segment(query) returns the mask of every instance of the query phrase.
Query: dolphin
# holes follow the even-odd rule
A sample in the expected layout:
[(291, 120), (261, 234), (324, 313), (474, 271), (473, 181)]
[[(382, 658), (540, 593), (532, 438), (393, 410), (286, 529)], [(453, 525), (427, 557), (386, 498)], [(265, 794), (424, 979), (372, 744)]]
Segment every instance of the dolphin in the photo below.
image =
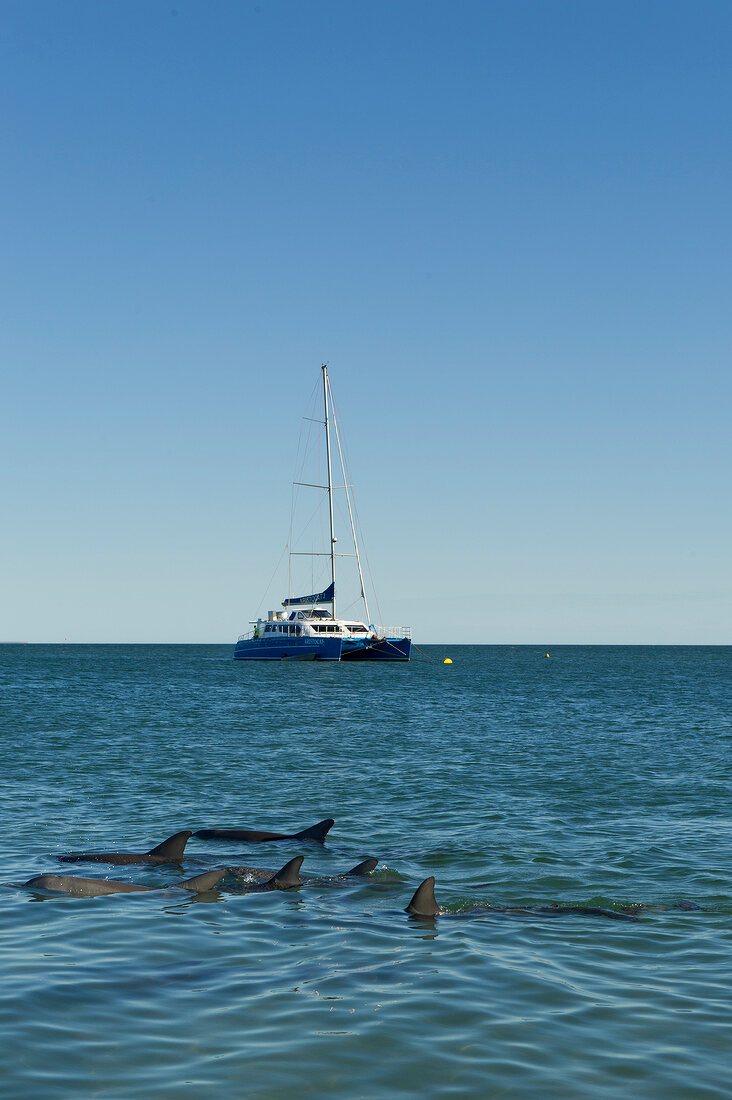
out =
[(440, 911), (436, 901), (434, 892), (435, 880), (434, 876), (431, 876), (422, 882), (415, 892), (405, 911), (413, 915), (424, 917), (433, 917), (439, 915)]
[(702, 906), (692, 899), (681, 899), (668, 905), (662, 905), (642, 903), (632, 903), (622, 906), (622, 911), (628, 913), (635, 915), (645, 912), (677, 910), (682, 911), (704, 911)]
[(372, 857), (365, 860), (353, 867), (351, 869), (336, 876), (327, 876), (329, 879), (332, 878), (365, 876), (373, 872), (378, 865), (378, 859)]
[(45, 874), (34, 877), (21, 885), (31, 890), (44, 890), (67, 894), (77, 897), (94, 897), (118, 893), (147, 892), (167, 889), (171, 886), (194, 893), (203, 893), (212, 890), (225, 876), (226, 870), (215, 870), (183, 881), (159, 887), (150, 887), (117, 881), (51, 874)]
[(176, 833), (146, 853), (110, 852), (97, 853), (91, 852), (72, 853), (56, 857), (60, 862), (97, 862), (120, 865), (147, 863), (158, 864), (181, 862), (183, 858), (186, 844), (193, 832), (187, 830)]
[[(336, 875), (304, 875), (303, 884), (309, 884), (313, 883), (320, 884), (336, 883), (345, 878), (365, 876), (371, 873), (378, 866), (378, 859), (370, 858), (360, 863), (349, 870)], [(231, 876), (237, 878), (246, 878), (252, 880), (256, 883), (263, 883), (270, 880), (273, 872), (258, 868), (245, 866), (227, 867), (227, 873)], [(282, 873), (278, 872), (274, 877)]]
[[(535, 917), (555, 917), (567, 915), (579, 915), (603, 917), (616, 920), (637, 921), (638, 917), (634, 914), (600, 907), (588, 906), (562, 906), (558, 905), (542, 906), (526, 906), (508, 907), (485, 904), (475, 908), (470, 914), (495, 913), (505, 915)], [(434, 892), (435, 880), (433, 875), (422, 882), (415, 892), (405, 911), (413, 916), (433, 918), (443, 913), (436, 901)]]
[(275, 874), (264, 881), (244, 884), (234, 889), (234, 893), (248, 893), (263, 892), (273, 890), (286, 890), (295, 888), (303, 885), (303, 881), (300, 877), (299, 873), (304, 857), (299, 856), (290, 860)]
[(212, 839), (238, 841), (253, 843), (284, 840), (308, 840), (323, 844), (326, 836), (334, 824), (334, 819), (327, 819), (309, 828), (299, 832), (286, 834), (256, 830), (251, 830), (235, 828), (215, 828), (198, 830), (192, 835), (204, 839)]

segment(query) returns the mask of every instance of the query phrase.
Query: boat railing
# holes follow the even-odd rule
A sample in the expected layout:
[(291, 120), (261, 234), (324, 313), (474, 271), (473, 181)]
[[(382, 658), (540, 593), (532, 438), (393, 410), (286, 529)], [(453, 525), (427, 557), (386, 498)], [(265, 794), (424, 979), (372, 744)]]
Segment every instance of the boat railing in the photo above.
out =
[(378, 634), (383, 637), (400, 639), (405, 638), (411, 639), (411, 627), (386, 625), (379, 625), (375, 627)]

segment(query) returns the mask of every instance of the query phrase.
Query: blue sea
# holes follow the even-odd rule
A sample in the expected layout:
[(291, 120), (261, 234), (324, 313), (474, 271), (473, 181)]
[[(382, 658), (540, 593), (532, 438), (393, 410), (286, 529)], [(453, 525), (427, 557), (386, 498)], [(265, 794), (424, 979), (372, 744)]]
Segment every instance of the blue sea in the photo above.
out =
[[(422, 647), (410, 664), (234, 663), (231, 646), (0, 646), (0, 727), (2, 738), (1, 925), (0, 1038), (3, 1100), (343, 1097), (436, 1097), (703, 1100), (732, 1097), (732, 647), (549, 647), (524, 646)], [(336, 820), (324, 846), (295, 840), (244, 845), (191, 838), (182, 866), (59, 865), (55, 856), (75, 849), (145, 851), (179, 830), (223, 826), (296, 832), (328, 816)], [(276, 870), (294, 855), (304, 855), (303, 873), (336, 876), (370, 855), (380, 861), (369, 879), (312, 883), (288, 892), (185, 894), (174, 883), (208, 868), (241, 864)], [(88, 899), (36, 894), (17, 885), (35, 874), (61, 871), (164, 887), (158, 891)], [(544, 917), (511, 909), (555, 904), (635, 910), (635, 922), (581, 914)], [(441, 915), (417, 920), (404, 911), (418, 883), (432, 874)]]

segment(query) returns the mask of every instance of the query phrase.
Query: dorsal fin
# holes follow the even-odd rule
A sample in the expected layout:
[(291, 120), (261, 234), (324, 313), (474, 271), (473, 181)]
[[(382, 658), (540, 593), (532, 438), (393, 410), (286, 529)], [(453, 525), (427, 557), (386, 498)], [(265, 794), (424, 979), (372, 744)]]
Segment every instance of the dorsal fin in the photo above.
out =
[(204, 893), (214, 888), (225, 876), (227, 872), (223, 870), (214, 870), (174, 884), (180, 888), (196, 893)]
[(265, 885), (277, 889), (289, 889), (302, 885), (302, 881), (299, 875), (299, 873), (304, 857), (299, 856), (292, 859), (279, 870)]
[(345, 873), (347, 876), (358, 876), (370, 874), (378, 865), (378, 860), (374, 858), (370, 858), (360, 863)]
[(308, 840), (312, 840), (322, 844), (327, 834), (334, 824), (334, 819), (326, 819), (309, 828), (294, 834), (293, 839)]
[(178, 861), (182, 859), (187, 841), (191, 836), (193, 832), (187, 830), (176, 833), (148, 852), (147, 855), (172, 861)]
[(432, 917), (439, 914), (439, 908), (436, 902), (434, 891), (435, 879), (433, 875), (422, 882), (415, 892), (410, 902), (405, 911), (420, 916)]

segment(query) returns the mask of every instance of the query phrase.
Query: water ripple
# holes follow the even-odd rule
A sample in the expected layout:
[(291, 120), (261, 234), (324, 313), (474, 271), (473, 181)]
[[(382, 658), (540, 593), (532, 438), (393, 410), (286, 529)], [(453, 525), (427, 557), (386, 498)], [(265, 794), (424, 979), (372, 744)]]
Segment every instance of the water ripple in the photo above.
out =
[[(330, 815), (337, 819), (326, 846), (278, 844), (227, 846), (192, 838), (183, 867), (78, 865), (76, 873), (166, 887), (159, 892), (97, 898), (39, 897), (9, 886), (0, 890), (4, 982), (0, 988), (0, 1035), (8, 1052), (3, 1093), (17, 1100), (249, 1097), (273, 1100), (289, 1097), (496, 1096), (666, 1100), (727, 1100), (732, 973), (730, 884), (730, 649), (559, 647), (548, 662), (532, 647), (456, 647), (450, 671), (424, 660), (401, 668), (235, 665), (228, 647), (25, 647), (0, 646), (0, 724), (4, 754), (2, 881), (16, 883), (59, 866), (53, 856), (71, 849), (147, 849), (177, 830), (218, 824), (299, 829)], [(189, 896), (170, 887), (206, 866), (247, 865), (276, 868), (299, 852), (305, 873), (333, 875), (372, 854), (381, 860), (372, 878), (346, 886), (310, 883), (296, 892)], [(480, 906), (540, 906), (555, 903), (615, 908), (639, 903), (637, 923), (574, 915), (548, 920), (484, 910)], [(444, 914), (434, 920), (411, 920), (403, 910), (418, 881), (433, 873)], [(674, 907), (689, 898), (697, 910)]]

